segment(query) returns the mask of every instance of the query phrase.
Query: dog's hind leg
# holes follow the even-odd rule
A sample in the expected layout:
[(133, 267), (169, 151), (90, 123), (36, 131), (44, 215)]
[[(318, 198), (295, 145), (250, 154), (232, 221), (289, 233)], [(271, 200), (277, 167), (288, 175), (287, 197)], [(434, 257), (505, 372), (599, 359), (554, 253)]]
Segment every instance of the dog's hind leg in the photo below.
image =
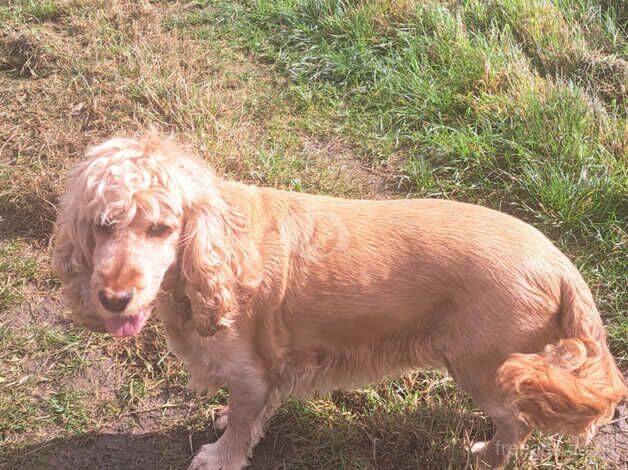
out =
[(493, 421), (496, 427), (496, 431), (493, 437), (490, 441), (481, 441), (474, 443), (471, 449), (474, 464), (474, 468), (502, 468), (508, 461), (511, 455), (523, 445), (529, 434), (529, 430), (526, 425), (515, 417), (511, 415), (505, 410), (494, 409), (485, 410)]
[(490, 441), (474, 443), (471, 449), (474, 468), (485, 468), (498, 469), (503, 467), (508, 461), (511, 455), (524, 444), (530, 433), (529, 427), (512, 413), (503, 403), (502, 393), (495, 380), (498, 366), (494, 364), (489, 365), (484, 363), (482, 368), (474, 367), (460, 367), (456, 370), (450, 370), (456, 381), (471, 397), (476, 405), (485, 411), (492, 420), (496, 428), (495, 434)]

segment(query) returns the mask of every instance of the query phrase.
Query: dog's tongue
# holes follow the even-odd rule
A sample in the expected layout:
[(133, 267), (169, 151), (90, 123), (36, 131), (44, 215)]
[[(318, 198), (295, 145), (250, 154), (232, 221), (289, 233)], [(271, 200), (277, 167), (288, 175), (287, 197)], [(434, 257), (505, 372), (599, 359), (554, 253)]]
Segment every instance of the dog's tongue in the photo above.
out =
[(130, 317), (109, 317), (105, 318), (105, 325), (106, 329), (111, 335), (119, 337), (128, 336), (132, 336), (136, 334), (141, 330), (145, 323), (147, 318), (146, 311), (141, 309), (138, 313)]

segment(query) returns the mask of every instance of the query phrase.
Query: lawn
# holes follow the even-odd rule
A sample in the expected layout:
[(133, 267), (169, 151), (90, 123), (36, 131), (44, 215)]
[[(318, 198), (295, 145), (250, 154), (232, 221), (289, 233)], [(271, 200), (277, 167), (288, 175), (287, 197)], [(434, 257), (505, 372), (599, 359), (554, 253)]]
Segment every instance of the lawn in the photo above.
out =
[[(211, 423), (228, 394), (201, 398), (186, 390), (187, 372), (167, 350), (159, 323), (151, 324), (139, 337), (120, 340), (84, 331), (64, 319), (57, 281), (49, 266), (51, 228), (66, 169), (81, 158), (86, 147), (114, 133), (131, 133), (153, 125), (176, 133), (224, 176), (255, 184), (356, 198), (440, 197), (474, 202), (509, 212), (535, 225), (567, 253), (591, 285), (609, 334), (610, 349), (628, 373), (628, 114), (625, 95), (628, 75), (628, 8), (623, 1), (557, 0), (420, 1), (416, 0), (203, 0), (194, 1), (10, 0), (0, 3), (0, 468), (184, 468), (199, 445), (217, 438)], [(491, 424), (444, 373), (415, 371), (359, 391), (335, 393), (304, 402), (290, 402), (277, 413), (253, 456), (253, 469), (454, 469), (467, 467), (466, 446), (491, 436)], [(510, 468), (619, 469), (628, 464), (628, 424), (625, 417), (606, 427), (590, 447), (577, 447), (559, 436), (535, 436), (513, 461)]]

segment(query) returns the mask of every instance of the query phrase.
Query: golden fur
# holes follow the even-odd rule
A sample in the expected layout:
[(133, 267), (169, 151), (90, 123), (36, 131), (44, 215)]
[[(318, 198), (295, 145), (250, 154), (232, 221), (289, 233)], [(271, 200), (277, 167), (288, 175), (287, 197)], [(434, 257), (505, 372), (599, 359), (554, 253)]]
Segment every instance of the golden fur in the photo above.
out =
[[(532, 429), (591, 435), (595, 427), (609, 420), (627, 390), (605, 342), (605, 334), (590, 291), (573, 264), (536, 229), (510, 216), (479, 206), (441, 200), (356, 201), (260, 188), (222, 180), (170, 140), (151, 134), (141, 139), (114, 138), (92, 149), (71, 174), (57, 223), (54, 265), (64, 283), (64, 295), (76, 319), (90, 329), (124, 335), (137, 333), (153, 309), (165, 326), (169, 346), (190, 369), (192, 389), (211, 393), (225, 384), (231, 392), (225, 432), (216, 443), (204, 445), (191, 464), (192, 469), (242, 469), (263, 431), (264, 422), (287, 397), (362, 385), (413, 367), (443, 367), (494, 421), (497, 429), (492, 441), (475, 445), (477, 464), (500, 468), (508, 459), (507, 451), (522, 444)], [(114, 296), (123, 291), (133, 294), (130, 302), (120, 314), (107, 310), (99, 299), (100, 291)]]

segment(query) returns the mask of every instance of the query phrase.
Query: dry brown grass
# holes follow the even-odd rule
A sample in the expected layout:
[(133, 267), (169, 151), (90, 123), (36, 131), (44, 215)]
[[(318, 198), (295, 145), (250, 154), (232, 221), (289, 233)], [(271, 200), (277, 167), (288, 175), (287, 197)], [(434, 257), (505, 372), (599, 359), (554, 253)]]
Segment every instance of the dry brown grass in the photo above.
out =
[[(113, 133), (132, 133), (152, 125), (184, 135), (187, 142), (211, 161), (218, 171), (236, 175), (244, 179), (266, 182), (258, 157), (260, 152), (279, 154), (285, 165), (295, 164), (294, 155), (300, 154), (307, 135), (289, 136), (284, 131), (294, 125), (294, 118), (285, 104), (272, 96), (278, 79), (268, 70), (236, 52), (213, 47), (210, 52), (202, 40), (165, 30), (161, 22), (177, 5), (124, 2), (90, 2), (62, 2), (57, 15), (43, 22), (10, 24), (0, 39), (0, 47), (5, 53), (0, 76), (0, 94), (7, 105), (0, 110), (0, 178), (7, 183), (0, 194), (0, 213), (11, 232), (45, 237), (55, 216), (54, 203), (59, 194), (61, 177), (67, 166), (80, 157), (85, 147)], [(316, 163), (310, 155), (309, 170), (300, 175), (314, 183), (330, 178), (361, 193), (368, 193), (368, 182), (351, 183), (326, 161), (323, 179), (314, 168)], [(291, 184), (284, 179), (270, 181), (276, 184)]]

